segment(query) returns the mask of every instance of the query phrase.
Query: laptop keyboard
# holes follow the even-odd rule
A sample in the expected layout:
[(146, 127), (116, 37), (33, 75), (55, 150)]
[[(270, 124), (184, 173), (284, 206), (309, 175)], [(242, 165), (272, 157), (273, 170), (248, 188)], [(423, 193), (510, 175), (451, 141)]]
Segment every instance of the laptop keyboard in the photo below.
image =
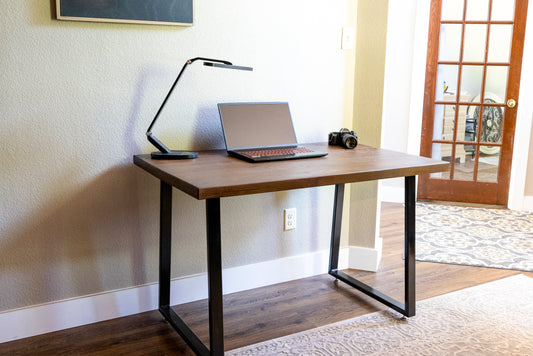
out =
[(294, 148), (285, 148), (275, 149), (261, 150), (243, 151), (239, 151), (239, 153), (252, 158), (264, 157), (287, 156), (303, 153), (309, 153), (313, 151), (304, 147), (298, 147)]

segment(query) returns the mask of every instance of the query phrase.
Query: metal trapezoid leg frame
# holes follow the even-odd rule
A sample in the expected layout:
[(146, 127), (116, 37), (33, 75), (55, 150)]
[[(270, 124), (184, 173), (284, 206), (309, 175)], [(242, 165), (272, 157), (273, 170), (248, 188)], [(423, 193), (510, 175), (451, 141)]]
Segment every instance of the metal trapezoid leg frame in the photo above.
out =
[(329, 271), (329, 274), (336, 278), (353, 287), (402, 314), (405, 316), (410, 317), (415, 315), (415, 206), (416, 202), (415, 197), (415, 176), (405, 177), (405, 234), (404, 243), (405, 265), (405, 304), (398, 301), (362, 282), (338, 270), (338, 264), (340, 240), (340, 235), (342, 219), (342, 209), (344, 194), (344, 184), (336, 184), (335, 193), (332, 228)]
[[(160, 257), (159, 262), (159, 310), (165, 318), (197, 355), (223, 355), (223, 341), (220, 341), (219, 333), (223, 336), (221, 329), (216, 331), (216, 335), (214, 337), (213, 327), (217, 328), (222, 321), (221, 317), (222, 313), (221, 304), (222, 296), (214, 293), (220, 301), (220, 310), (212, 312), (210, 306), (210, 330), (211, 350), (208, 349), (198, 337), (183, 320), (183, 319), (172, 310), (170, 306), (170, 287), (171, 265), (171, 239), (172, 217), (172, 186), (162, 181), (161, 180), (160, 199), (160, 249), (159, 253)], [(218, 218), (209, 229), (209, 215), (209, 206), (208, 209), (208, 246), (210, 239), (210, 230), (213, 235), (218, 229), (218, 261), (220, 261), (220, 216), (218, 207)], [(216, 240), (214, 245), (208, 255), (217, 255)], [(212, 278), (210, 272), (210, 292), (209, 299), (210, 305), (213, 298), (211, 291)], [(221, 284), (221, 274), (214, 280), (218, 279), (218, 283), (212, 283), (216, 285)], [(215, 322), (212, 321), (212, 314), (215, 315)], [(213, 347), (213, 343), (218, 344)]]

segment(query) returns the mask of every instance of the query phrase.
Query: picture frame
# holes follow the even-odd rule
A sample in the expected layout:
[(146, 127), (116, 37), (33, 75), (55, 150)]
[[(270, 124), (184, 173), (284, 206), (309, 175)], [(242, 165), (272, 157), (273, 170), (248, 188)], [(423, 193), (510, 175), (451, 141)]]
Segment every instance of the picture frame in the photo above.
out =
[(182, 26), (192, 26), (194, 15), (194, 0), (152, 0), (148, 1), (144, 0), (56, 0), (56, 15), (58, 20), (100, 22), (143, 24), (167, 25)]

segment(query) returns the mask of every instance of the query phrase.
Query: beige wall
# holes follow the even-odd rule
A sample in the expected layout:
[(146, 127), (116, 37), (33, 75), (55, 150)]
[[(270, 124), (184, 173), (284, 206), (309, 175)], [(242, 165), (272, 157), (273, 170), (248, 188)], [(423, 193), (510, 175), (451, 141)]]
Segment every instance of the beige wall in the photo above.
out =
[[(149, 283), (157, 280), (158, 182), (132, 164), (132, 155), (153, 150), (146, 140), (144, 132), (185, 60), (197, 56), (219, 58), (254, 67), (253, 73), (211, 69), (197, 64), (186, 72), (153, 132), (172, 148), (193, 149), (223, 148), (223, 144), (216, 106), (219, 101), (260, 101), (289, 100), (300, 142), (325, 141), (327, 133), (350, 121), (353, 108), (353, 51), (341, 51), (340, 42), (342, 25), (355, 26), (355, 1), (343, 0), (326, 3), (322, 1), (290, 2), (279, 0), (195, 1), (195, 25), (189, 28), (55, 21), (51, 15), (51, 0), (0, 1), (0, 68), (0, 149), (0, 311)], [(254, 263), (329, 248), (333, 187), (222, 199), (223, 266), (227, 267)], [(174, 207), (175, 215), (172, 275), (178, 277), (205, 271), (205, 204), (175, 191)], [(291, 232), (282, 232), (283, 208), (298, 208), (298, 228)]]
[[(385, 65), (385, 53), (386, 41), (388, 0), (373, 1), (369, 0), (359, 0), (358, 5), (355, 73), (354, 96), (354, 113), (353, 126), (357, 133), (360, 143), (380, 147), (383, 99), (383, 89)], [(375, 247), (376, 223), (378, 215), (378, 182), (365, 182), (351, 185), (350, 190), (351, 194), (350, 217), (350, 245), (371, 248)]]

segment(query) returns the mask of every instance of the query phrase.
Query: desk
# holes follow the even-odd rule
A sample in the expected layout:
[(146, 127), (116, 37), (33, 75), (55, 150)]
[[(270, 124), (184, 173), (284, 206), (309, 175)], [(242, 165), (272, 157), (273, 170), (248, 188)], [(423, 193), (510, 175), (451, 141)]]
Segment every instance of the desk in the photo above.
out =
[[(220, 198), (226, 197), (331, 185), (335, 185), (335, 193), (331, 239), (329, 274), (355, 288), (408, 317), (415, 315), (415, 175), (445, 171), (449, 163), (362, 145), (350, 150), (322, 143), (305, 145), (328, 153), (327, 157), (259, 163), (249, 163), (229, 156), (222, 150), (200, 152), (199, 157), (192, 160), (177, 161), (169, 160), (152, 160), (149, 155), (134, 155), (134, 163), (160, 180), (160, 218), (159, 309), (166, 319), (196, 353), (202, 355), (224, 355), (222, 287)], [(405, 303), (401, 303), (338, 270), (341, 222), (345, 183), (383, 179), (405, 176)], [(170, 275), (172, 208), (172, 187), (178, 189), (197, 199), (206, 201), (209, 322), (210, 344), (209, 350), (186, 324), (170, 307)]]

